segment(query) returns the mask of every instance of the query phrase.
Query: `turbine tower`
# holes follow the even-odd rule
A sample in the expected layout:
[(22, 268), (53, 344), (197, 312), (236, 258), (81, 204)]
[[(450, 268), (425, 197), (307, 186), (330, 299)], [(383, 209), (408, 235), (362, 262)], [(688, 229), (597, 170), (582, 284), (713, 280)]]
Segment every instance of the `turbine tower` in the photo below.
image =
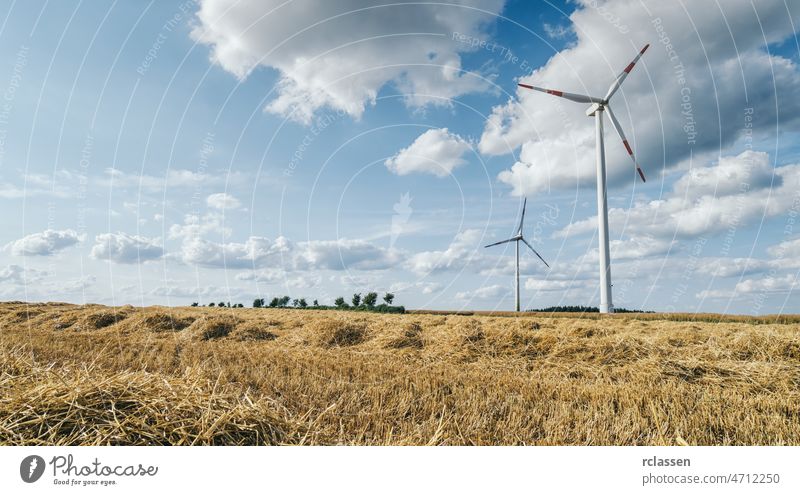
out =
[(637, 62), (650, 45), (648, 44), (639, 52), (633, 60), (614, 81), (603, 98), (582, 95), (537, 87), (521, 83), (517, 84), (521, 87), (546, 93), (580, 103), (588, 103), (592, 104), (586, 112), (587, 116), (594, 116), (596, 125), (597, 196), (598, 214), (601, 301), (599, 309), (601, 313), (614, 313), (612, 298), (608, 227), (607, 196), (604, 146), (603, 113), (607, 112), (611, 122), (633, 162), (635, 168), (644, 183), (645, 177), (622, 130), (620, 125), (609, 105), (609, 100), (619, 88)]
[(515, 309), (518, 313), (520, 310), (520, 297), (519, 274), (519, 242), (521, 241), (530, 248), (537, 257), (549, 268), (550, 268), (547, 263), (531, 245), (527, 241), (523, 236), (523, 227), (527, 198), (524, 199), (524, 200), (521, 218), (516, 235), (511, 238), (487, 245), (485, 248), (511, 242), (515, 242), (516, 253), (515, 286)]

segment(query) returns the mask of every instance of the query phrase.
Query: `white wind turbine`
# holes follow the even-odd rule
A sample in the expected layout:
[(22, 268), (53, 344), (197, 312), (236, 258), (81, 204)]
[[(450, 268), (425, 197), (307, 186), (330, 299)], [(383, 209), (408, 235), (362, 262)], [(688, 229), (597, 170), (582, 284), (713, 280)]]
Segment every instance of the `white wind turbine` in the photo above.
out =
[(524, 200), (521, 218), (517, 232), (513, 237), (508, 239), (487, 245), (485, 248), (511, 242), (515, 242), (516, 252), (515, 289), (515, 298), (516, 302), (515, 307), (518, 313), (520, 310), (520, 299), (519, 276), (519, 241), (521, 241), (530, 248), (537, 257), (549, 268), (550, 268), (547, 263), (531, 245), (524, 238), (522, 233), (527, 199), (526, 197)]
[(622, 130), (620, 125), (609, 105), (610, 98), (614, 95), (639, 59), (648, 48), (649, 43), (639, 52), (633, 60), (614, 81), (609, 88), (605, 97), (600, 98), (542, 88), (520, 83), (519, 86), (529, 89), (543, 92), (581, 103), (593, 103), (586, 112), (587, 116), (594, 116), (596, 124), (597, 196), (598, 210), (601, 300), (599, 309), (601, 313), (613, 313), (614, 309), (612, 299), (608, 228), (607, 198), (604, 143), (603, 120), (603, 111), (607, 112), (613, 126), (621, 139), (624, 146), (632, 160), (637, 172), (644, 183), (645, 177)]

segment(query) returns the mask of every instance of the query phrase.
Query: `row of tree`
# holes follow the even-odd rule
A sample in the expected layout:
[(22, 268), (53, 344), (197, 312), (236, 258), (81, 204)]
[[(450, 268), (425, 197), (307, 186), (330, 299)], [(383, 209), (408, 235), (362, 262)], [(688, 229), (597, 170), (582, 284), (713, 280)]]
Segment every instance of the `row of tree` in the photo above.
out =
[[(217, 307), (238, 308), (242, 308), (245, 306), (240, 303), (231, 304), (230, 302), (222, 302), (216, 303), (212, 302), (208, 304), (208, 307)], [(201, 305), (198, 302), (194, 302), (190, 305), (193, 307), (197, 307)]]
[[(375, 307), (378, 299), (378, 294), (375, 292), (369, 292), (362, 298), (361, 293), (354, 293), (351, 299), (352, 307), (357, 308), (357, 307), (366, 306), (367, 308), (371, 308)], [(334, 303), (337, 308), (345, 308), (350, 307), (342, 296), (335, 299)], [(393, 293), (387, 293), (382, 297), (387, 306), (391, 305), (395, 297)]]
[[(386, 293), (383, 297), (384, 304), (378, 304), (378, 293), (374, 292), (369, 292), (362, 296), (361, 292), (352, 295), (349, 305), (343, 297), (337, 297), (334, 302), (334, 309), (347, 309), (370, 310), (391, 311), (403, 308), (392, 306), (395, 296), (393, 293)], [(253, 302), (253, 308), (286, 308), (291, 307), (298, 308), (327, 309), (331, 308), (330, 306), (320, 305), (316, 298), (310, 306), (305, 298), (299, 298), (293, 299), (288, 296), (274, 297), (268, 304), (265, 298), (256, 298)]]
[[(305, 298), (297, 298), (293, 299), (288, 296), (275, 297), (267, 304), (265, 298), (256, 298), (253, 302), (253, 308), (287, 308), (291, 307), (303, 309), (307, 308), (316, 309), (344, 309), (389, 312), (404, 312), (404, 308), (400, 306), (392, 306), (395, 297), (394, 293), (386, 293), (383, 297), (384, 304), (377, 305), (378, 296), (377, 292), (369, 292), (362, 297), (362, 293), (354, 293), (351, 298), (351, 304), (347, 303), (343, 297), (337, 297), (334, 302), (334, 307), (319, 304), (315, 298), (310, 306)], [(540, 309), (529, 309), (528, 312), (560, 312), (593, 313), (599, 312), (598, 307), (578, 306), (554, 306)], [(239, 303), (221, 302), (217, 303), (211, 302), (208, 307), (244, 308), (243, 304)], [(647, 311), (622, 308), (615, 308), (616, 313), (647, 313), (653, 311)], [(198, 302), (192, 302), (191, 307), (201, 306)]]
[[(276, 297), (271, 300), (269, 304), (267, 304), (265, 298), (256, 298), (253, 303), (254, 308), (270, 307), (273, 308), (283, 308), (290, 307), (290, 301), (291, 303), (291, 307), (300, 308), (307, 308), (309, 305), (305, 298), (292, 299), (288, 296), (284, 296), (280, 297)], [(315, 299), (312, 304), (312, 307), (319, 307), (318, 300)]]

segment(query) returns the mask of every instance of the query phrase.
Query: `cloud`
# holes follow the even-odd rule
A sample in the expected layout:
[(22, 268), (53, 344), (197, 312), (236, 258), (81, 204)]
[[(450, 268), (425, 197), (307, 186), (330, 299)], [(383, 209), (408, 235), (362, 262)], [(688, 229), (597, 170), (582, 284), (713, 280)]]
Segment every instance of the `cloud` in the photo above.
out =
[(286, 280), (287, 272), (280, 269), (266, 269), (262, 270), (257, 270), (237, 274), (235, 278), (241, 281), (250, 281), (271, 284)]
[[(620, 232), (624, 230), (628, 235), (668, 240), (675, 238), (686, 239), (728, 231), (733, 231), (756, 219), (773, 217), (797, 208), (800, 183), (800, 165), (789, 165), (773, 168), (775, 186), (766, 194), (763, 167), (770, 162), (768, 154), (760, 152), (746, 151), (736, 156), (723, 158), (716, 165), (706, 168), (696, 182), (692, 177), (697, 176), (697, 172), (688, 172), (675, 183), (675, 188), (661, 199), (638, 203), (630, 208), (610, 208), (609, 213), (609, 224), (612, 231)], [(557, 232), (555, 237), (563, 237), (593, 232), (596, 228), (597, 220), (596, 216), (572, 223)], [(718, 191), (711, 187), (709, 177), (726, 177)], [(747, 179), (754, 169), (759, 179), (749, 183)], [(740, 178), (746, 181), (734, 185)]]
[(81, 293), (90, 288), (96, 284), (96, 277), (93, 275), (87, 275), (73, 280), (69, 280), (61, 282), (49, 284), (49, 286), (55, 293), (73, 293), (77, 292)]
[[(457, 234), (445, 250), (437, 251), (425, 251), (414, 254), (406, 261), (406, 268), (415, 273), (425, 275), (448, 270), (460, 270), (475, 262), (480, 261), (484, 258), (475, 251), (482, 237), (480, 231), (475, 229), (468, 229)], [(478, 268), (478, 263), (474, 263), (474, 267)]]
[[(13, 184), (7, 183), (0, 183), (0, 198), (5, 199), (19, 199), (31, 196), (37, 195), (28, 189), (20, 187)], [(40, 190), (37, 192), (41, 193), (44, 191)]]
[[(169, 169), (161, 175), (151, 175), (144, 173), (132, 173), (114, 168), (105, 168), (101, 174), (89, 176), (67, 170), (59, 170), (53, 174), (25, 174), (23, 185), (0, 181), (0, 199), (17, 199), (38, 196), (47, 196), (59, 198), (76, 198), (80, 188), (88, 187), (93, 189), (114, 190), (119, 189), (141, 191), (145, 193), (158, 193), (166, 190), (191, 189), (206, 187), (236, 187), (248, 184), (250, 178), (247, 173), (230, 171), (223, 173), (199, 172), (186, 169)], [(142, 201), (141, 197), (136, 203), (128, 201), (125, 207), (135, 213)]]
[(477, 299), (482, 300), (502, 298), (508, 295), (512, 292), (507, 286), (499, 285), (492, 285), (490, 286), (482, 287), (472, 291), (458, 292), (455, 297), (457, 300), (470, 300)]
[(342, 286), (346, 288), (357, 289), (373, 286), (377, 281), (377, 277), (368, 275), (357, 275), (349, 273), (340, 277), (339, 276), (339, 281)]
[(546, 35), (550, 38), (556, 40), (560, 40), (572, 35), (573, 33), (572, 29), (569, 27), (558, 24), (559, 25), (552, 25), (544, 22), (543, 27)]
[(549, 280), (527, 279), (525, 282), (525, 289), (528, 290), (546, 292), (565, 292), (579, 290), (583, 290), (594, 287), (597, 282), (590, 280)]
[(11, 264), (0, 270), (0, 282), (18, 285), (23, 285), (35, 282), (39, 282), (47, 276), (47, 272), (41, 270), (30, 268), (25, 268), (19, 265)]
[(248, 178), (245, 174), (238, 172), (229, 172), (225, 174), (213, 174), (205, 172), (198, 172), (186, 169), (168, 169), (163, 176), (130, 173), (114, 168), (107, 168), (104, 172), (104, 176), (91, 178), (92, 182), (96, 187), (120, 189), (140, 189), (146, 192), (161, 192), (167, 189), (182, 189), (240, 184), (244, 184)]
[(763, 273), (768, 272), (773, 265), (770, 261), (751, 258), (711, 258), (704, 259), (698, 265), (697, 270), (698, 274), (707, 275), (720, 278), (739, 277)]
[(424, 295), (428, 295), (440, 291), (443, 287), (441, 283), (435, 282), (416, 282), (412, 283), (404, 282), (398, 282), (390, 285), (389, 291), (394, 293), (411, 292), (419, 291)]
[(703, 290), (695, 294), (696, 299), (730, 299), (738, 296), (734, 290), (715, 290)]
[(390, 82), (402, 93), (408, 106), (448, 105), (447, 99), (471, 92), (485, 90), (489, 85), (479, 77), (461, 71), (461, 53), (472, 49), (469, 44), (454, 41), (453, 32), (473, 37), (480, 37), (503, 6), (503, 0), (463, 0), (457, 5), (432, 4), (412, 5), (376, 5), (357, 0), (331, 2), (264, 0), (201, 0), (196, 24), (191, 34), (193, 39), (210, 47), (212, 61), (240, 79), (244, 79), (258, 67), (276, 69), (279, 75), (275, 97), (266, 106), (267, 111), (309, 124), (315, 112), (323, 108), (344, 112), (356, 118), (361, 116), (367, 105), (374, 103), (380, 90)]
[(386, 167), (392, 172), (398, 175), (407, 175), (413, 173), (425, 173), (434, 175), (438, 177), (445, 177), (451, 174), (454, 169), (466, 163), (462, 156), (472, 147), (469, 143), (459, 136), (449, 132), (447, 128), (431, 129), (421, 135), (409, 146), (385, 161)]
[(201, 287), (194, 287), (171, 280), (168, 284), (156, 287), (149, 291), (150, 295), (162, 297), (191, 298), (198, 298), (202, 297), (212, 299), (215, 303), (220, 299), (228, 300), (249, 295), (243, 288), (227, 286), (208, 285)]
[(209, 208), (221, 210), (229, 210), (241, 208), (241, 203), (238, 199), (231, 195), (226, 193), (215, 193), (208, 196), (206, 202)]
[(740, 193), (761, 191), (765, 189), (779, 187), (784, 177), (777, 174), (766, 152), (746, 151), (736, 156), (729, 156), (721, 157), (717, 163), (709, 167), (693, 167), (676, 181), (673, 187), (673, 192), (675, 196), (681, 195), (685, 200), (696, 200), (706, 196), (716, 197), (736, 195)]
[(106, 260), (122, 264), (135, 264), (160, 259), (164, 254), (164, 250), (157, 240), (141, 236), (136, 236), (120, 232), (118, 233), (108, 233), (100, 234), (95, 237), (95, 243), (91, 250), (91, 257), (100, 260)]
[(75, 231), (70, 229), (64, 230), (56, 230), (48, 229), (42, 232), (31, 234), (6, 245), (4, 249), (10, 249), (11, 253), (17, 256), (49, 256), (74, 245), (81, 242), (82, 238)]
[(74, 190), (65, 187), (61, 184), (54, 184), (50, 187), (38, 186), (30, 184), (26, 184), (22, 186), (7, 182), (0, 182), (0, 199), (17, 199), (30, 198), (40, 196), (46, 196), (58, 198), (67, 198), (76, 196)]
[[(781, 242), (777, 245), (769, 247), (767, 251), (772, 257), (782, 260), (786, 258), (793, 259), (800, 259), (800, 238)], [(792, 223), (797, 215), (797, 210), (793, 209), (791, 212)], [(800, 209), (800, 194), (798, 194), (798, 203), (797, 205)]]
[[(689, 3), (678, 9), (668, 2), (642, 4), (623, 0), (604, 1), (600, 10), (594, 0), (583, 0), (569, 18), (577, 41), (561, 50), (537, 70), (519, 80), (527, 84), (602, 97), (611, 83), (644, 44), (652, 44), (612, 101), (612, 106), (646, 174), (652, 178), (660, 171), (674, 167), (691, 156), (720, 151), (751, 131), (751, 137), (775, 136), (775, 129), (796, 130), (800, 103), (800, 73), (794, 61), (770, 53), (766, 44), (778, 43), (793, 36), (800, 17), (800, 4), (770, 1), (754, 5), (748, 0), (735, 0), (709, 6), (702, 2)], [(559, 188), (595, 187), (595, 123), (583, 113), (587, 106), (518, 87), (517, 97), (493, 108), (478, 146), (483, 154), (504, 155), (520, 147), (518, 162), (497, 177), (512, 188), (516, 196)], [(608, 179), (611, 186), (635, 180), (635, 172), (615, 132), (607, 125), (605, 129)], [(611, 25), (607, 19), (616, 18), (619, 22)]]
[(26, 173), (22, 175), (23, 184), (15, 184), (12, 182), (0, 182), (0, 199), (21, 199), (41, 196), (59, 198), (75, 198), (77, 193), (73, 185), (79, 181), (80, 177), (76, 174), (63, 169), (47, 174)]
[(291, 288), (296, 289), (308, 289), (315, 288), (320, 286), (322, 282), (322, 277), (318, 275), (308, 275), (304, 276), (298, 276), (287, 280), (286, 285)]
[[(186, 215), (183, 224), (173, 224), (169, 230), (169, 238), (181, 240), (181, 249), (171, 257), (184, 263), (208, 268), (245, 269), (279, 268), (286, 271), (329, 270), (380, 270), (397, 266), (405, 260), (405, 255), (397, 249), (387, 249), (361, 239), (315, 240), (296, 242), (280, 236), (273, 241), (263, 236), (252, 236), (243, 242), (227, 241), (233, 231), (224, 225), (224, 216), (218, 212), (212, 212), (201, 217), (196, 215)], [(261, 272), (243, 276), (242, 280), (272, 282), (273, 273)], [(206, 239), (207, 234), (221, 234), (222, 242)], [(232, 205), (228, 198), (221, 198), (219, 202), (213, 201), (217, 206)]]
[(382, 248), (364, 240), (337, 239), (339, 240), (318, 240), (299, 243), (295, 264), (298, 269), (317, 269), (340, 270), (350, 269), (363, 270), (382, 270), (397, 266), (404, 260), (404, 256), (399, 250)]
[(239, 269), (261, 267), (268, 262), (276, 264), (280, 262), (280, 254), (291, 250), (291, 245), (285, 237), (279, 237), (274, 241), (264, 237), (256, 236), (251, 236), (244, 243), (232, 242), (217, 243), (197, 237), (185, 239), (178, 257), (186, 264), (212, 268)]
[(203, 295), (201, 289), (197, 287), (192, 287), (179, 284), (169, 284), (171, 285), (159, 286), (154, 288), (149, 291), (150, 295), (165, 297), (169, 297), (188, 298)]
[(229, 237), (232, 233), (232, 228), (224, 226), (224, 216), (218, 212), (211, 212), (202, 216), (191, 214), (184, 215), (183, 224), (174, 224), (169, 227), (169, 239), (187, 239), (198, 238), (208, 234), (214, 233), (219, 234), (224, 238)]
[(717, 163), (708, 167), (694, 167), (678, 179), (673, 186), (674, 195), (679, 194), (689, 200), (695, 200), (707, 196), (717, 197), (733, 195), (749, 191), (754, 192), (781, 185), (782, 176), (777, 175), (767, 153), (750, 151), (746, 151), (736, 156), (720, 157)]
[(725, 299), (729, 299), (759, 293), (782, 293), (791, 292), (800, 288), (800, 281), (795, 274), (787, 274), (782, 276), (771, 276), (754, 279), (748, 279), (737, 283), (733, 290), (704, 290), (697, 293), (696, 297), (700, 299), (710, 298)]
[(55, 273), (49, 273), (45, 271), (31, 268), (27, 268), (12, 264), (0, 270), (0, 296), (10, 299), (17, 299), (49, 301), (53, 301), (53, 294), (84, 294), (86, 290), (90, 288), (96, 284), (96, 277), (92, 275), (87, 275), (72, 279), (55, 279)]
[(737, 283), (735, 290), (738, 293), (771, 292), (785, 292), (794, 290), (800, 288), (800, 281), (795, 274), (787, 274), (783, 276), (771, 277), (766, 277), (755, 279), (748, 279)]
[[(610, 252), (614, 260), (637, 260), (655, 256), (659, 256), (666, 255), (677, 242), (669, 239), (660, 239), (649, 236), (634, 236), (628, 239), (622, 240), (615, 239), (610, 241)], [(590, 253), (593, 259), (599, 259), (599, 250), (595, 247)]]
[(356, 239), (318, 240), (295, 242), (281, 236), (273, 241), (265, 237), (251, 236), (244, 242), (215, 242), (197, 237), (189, 237), (183, 240), (181, 250), (177, 256), (183, 263), (211, 268), (240, 269), (266, 269), (241, 276), (240, 280), (252, 280), (266, 282), (275, 282), (282, 278), (275, 270), (282, 272), (325, 270), (382, 270), (398, 266), (405, 260), (405, 255), (400, 250), (383, 248), (365, 240)]

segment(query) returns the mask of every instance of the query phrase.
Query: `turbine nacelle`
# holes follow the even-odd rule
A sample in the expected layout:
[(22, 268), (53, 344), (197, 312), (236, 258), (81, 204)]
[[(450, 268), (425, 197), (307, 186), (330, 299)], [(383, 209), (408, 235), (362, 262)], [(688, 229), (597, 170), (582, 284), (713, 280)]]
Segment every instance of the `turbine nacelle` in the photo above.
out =
[(607, 102), (603, 103), (595, 103), (589, 107), (586, 111), (586, 115), (591, 117), (594, 116), (597, 111), (603, 111)]

